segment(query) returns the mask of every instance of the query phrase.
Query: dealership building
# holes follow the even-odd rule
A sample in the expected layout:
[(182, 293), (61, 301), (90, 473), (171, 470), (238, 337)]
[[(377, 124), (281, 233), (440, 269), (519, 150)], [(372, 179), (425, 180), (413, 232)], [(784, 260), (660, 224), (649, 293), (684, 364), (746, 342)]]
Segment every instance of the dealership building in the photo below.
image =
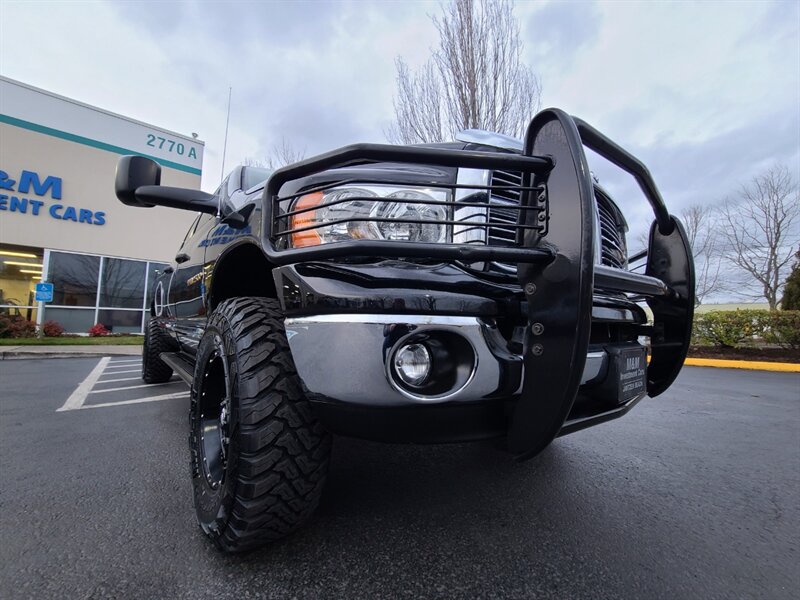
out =
[[(115, 333), (141, 333), (147, 312), (149, 291), (156, 274), (167, 266), (195, 215), (159, 207), (140, 209), (122, 205), (114, 195), (115, 166), (120, 156), (130, 154), (146, 155), (161, 164), (161, 184), (200, 189), (204, 144), (194, 136), (182, 135), (11, 80), (0, 76), (0, 314), (20, 315), (41, 325), (46, 321), (58, 321), (68, 332), (83, 333), (99, 322)], [(35, 301), (35, 283), (53, 283), (53, 300), (45, 304)]]

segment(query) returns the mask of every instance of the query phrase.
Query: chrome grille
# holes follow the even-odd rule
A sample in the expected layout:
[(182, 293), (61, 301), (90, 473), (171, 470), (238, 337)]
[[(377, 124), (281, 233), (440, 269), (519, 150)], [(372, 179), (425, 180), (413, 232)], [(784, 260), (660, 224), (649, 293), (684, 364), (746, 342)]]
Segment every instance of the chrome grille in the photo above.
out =
[[(601, 191), (595, 188), (595, 195), (598, 212), (600, 243), (600, 253), (599, 262), (604, 265), (619, 268), (627, 268), (627, 252), (624, 234), (625, 228), (624, 219), (610, 199)], [(516, 242), (515, 230), (508, 225), (515, 225), (519, 213), (512, 208), (505, 208), (519, 205), (521, 193), (517, 190), (505, 189), (493, 189), (488, 208), (488, 219), (490, 223), (488, 230), (488, 244), (495, 246), (514, 246)], [(508, 171), (492, 171), (490, 186), (508, 186), (521, 185), (522, 181), (521, 173)], [(507, 273), (516, 273), (516, 264), (492, 263), (490, 270)]]
[[(520, 196), (521, 192), (517, 189), (493, 189), (491, 194), (488, 211), (488, 219), (491, 224), (488, 230), (488, 245), (501, 246), (514, 246), (516, 242), (516, 233), (513, 227), (517, 222), (519, 212), (511, 208), (520, 204)], [(522, 174), (518, 172), (502, 171), (493, 171), (490, 182), (490, 186), (522, 186)]]
[(618, 218), (618, 211), (609, 198), (602, 193), (596, 190), (595, 194), (600, 228), (601, 251), (600, 264), (616, 268), (625, 268), (627, 261), (626, 243), (624, 236), (624, 224), (621, 220), (621, 214)]

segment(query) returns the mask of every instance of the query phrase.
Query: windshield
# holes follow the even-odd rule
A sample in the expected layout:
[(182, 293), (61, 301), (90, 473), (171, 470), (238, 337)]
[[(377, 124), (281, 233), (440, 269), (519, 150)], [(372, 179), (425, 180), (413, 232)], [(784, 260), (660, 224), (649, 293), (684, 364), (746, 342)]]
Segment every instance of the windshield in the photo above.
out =
[(243, 168), (242, 183), (242, 189), (246, 191), (259, 184), (265, 182), (274, 171), (274, 169), (270, 169), (258, 167), (252, 167), (248, 166)]

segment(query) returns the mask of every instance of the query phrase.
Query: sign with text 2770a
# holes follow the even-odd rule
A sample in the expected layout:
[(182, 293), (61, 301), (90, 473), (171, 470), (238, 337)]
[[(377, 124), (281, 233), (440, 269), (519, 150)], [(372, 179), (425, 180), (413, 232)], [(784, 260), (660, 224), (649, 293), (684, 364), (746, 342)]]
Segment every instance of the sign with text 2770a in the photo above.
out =
[(53, 295), (54, 285), (51, 283), (36, 283), (35, 286), (35, 300), (38, 302), (51, 302), (53, 299)]

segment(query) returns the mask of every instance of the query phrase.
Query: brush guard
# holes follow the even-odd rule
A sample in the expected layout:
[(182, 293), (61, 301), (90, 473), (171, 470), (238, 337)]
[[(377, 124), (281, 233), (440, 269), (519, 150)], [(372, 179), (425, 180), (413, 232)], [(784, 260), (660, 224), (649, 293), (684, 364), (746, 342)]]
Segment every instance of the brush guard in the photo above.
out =
[[(546, 447), (555, 437), (625, 414), (645, 394), (641, 394), (610, 410), (581, 416), (571, 414), (578, 392), (588, 350), (594, 289), (621, 292), (646, 300), (654, 314), (654, 325), (641, 333), (651, 336), (651, 358), (647, 372), (647, 394), (655, 397), (671, 385), (683, 365), (691, 335), (694, 300), (694, 265), (686, 234), (678, 219), (670, 215), (647, 168), (637, 159), (586, 123), (555, 108), (539, 112), (527, 128), (523, 155), (368, 144), (353, 145), (277, 170), (266, 184), (263, 199), (263, 246), (268, 258), (276, 265), (337, 258), (375, 257), (461, 261), (465, 263), (494, 261), (518, 263), (517, 278), (527, 300), (528, 324), (524, 348), (524, 378), (521, 395), (509, 417), (508, 448), (521, 459), (532, 457)], [(290, 236), (325, 224), (294, 226), (292, 217), (311, 209), (298, 208), (295, 201), (304, 194), (361, 181), (345, 179), (304, 189), (299, 193), (280, 196), (281, 188), (288, 182), (326, 170), (377, 162), (518, 171), (523, 175), (516, 227), (517, 247), (358, 240), (291, 249)], [(595, 223), (593, 183), (584, 152), (584, 145), (635, 177), (656, 215), (650, 233), (645, 275), (595, 264)], [(491, 193), (492, 186), (439, 185), (421, 181), (424, 185), (452, 190), (448, 200), (423, 202), (447, 206), (449, 219), (427, 222), (453, 227), (466, 225), (486, 229), (492, 225), (487, 218), (476, 217), (468, 222), (452, 220), (453, 208), (471, 205), (468, 199), (455, 202), (455, 189), (466, 187)], [(357, 220), (381, 222), (380, 216)], [(370, 184), (398, 184), (370, 179)], [(381, 202), (380, 198), (369, 197), (362, 200)]]

